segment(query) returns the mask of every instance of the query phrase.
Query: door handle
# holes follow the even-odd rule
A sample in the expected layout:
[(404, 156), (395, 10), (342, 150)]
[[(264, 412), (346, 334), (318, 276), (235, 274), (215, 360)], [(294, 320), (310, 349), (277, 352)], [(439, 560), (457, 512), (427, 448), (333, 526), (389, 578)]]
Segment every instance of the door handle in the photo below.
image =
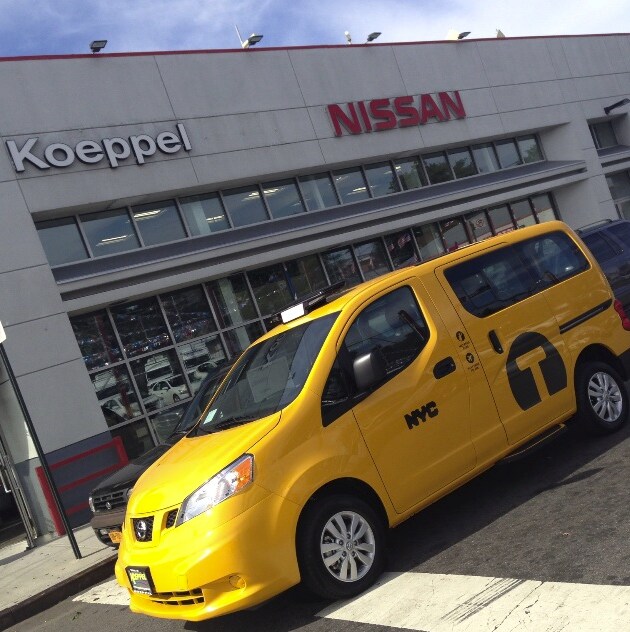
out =
[(504, 350), (496, 333), (493, 329), (488, 334), (489, 339), (494, 349), (497, 353), (502, 354)]
[(453, 357), (449, 356), (436, 363), (433, 369), (434, 378), (438, 379), (442, 378), (456, 370), (456, 366)]

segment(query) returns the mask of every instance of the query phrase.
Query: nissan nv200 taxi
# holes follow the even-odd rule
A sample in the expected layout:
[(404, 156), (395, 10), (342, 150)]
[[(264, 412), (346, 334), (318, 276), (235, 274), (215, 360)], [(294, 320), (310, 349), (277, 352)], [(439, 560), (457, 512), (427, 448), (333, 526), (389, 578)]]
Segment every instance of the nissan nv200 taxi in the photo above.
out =
[(541, 441), (574, 416), (597, 433), (615, 432), (627, 421), (628, 397), (624, 383), (629, 374), (630, 323), (593, 256), (569, 227), (555, 220), (494, 237), (424, 263), (384, 275), (333, 298), (324, 292), (284, 311), (281, 323), (244, 351), (190, 433), (149, 468), (136, 484), (129, 502), (116, 569), (117, 581), (129, 590), (131, 610), (163, 618), (201, 620), (253, 606), (300, 582), (324, 598), (348, 598), (370, 587), (384, 568), (386, 531), (505, 458)]

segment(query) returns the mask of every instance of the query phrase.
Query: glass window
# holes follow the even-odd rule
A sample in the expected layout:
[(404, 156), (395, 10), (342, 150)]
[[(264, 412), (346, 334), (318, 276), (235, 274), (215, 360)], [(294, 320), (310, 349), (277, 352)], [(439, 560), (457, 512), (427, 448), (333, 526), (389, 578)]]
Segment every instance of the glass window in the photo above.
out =
[(416, 241), (419, 249), (421, 261), (425, 261), (431, 259), (444, 253), (444, 248), (441, 236), (436, 224), (428, 224), (413, 228)]
[(469, 244), (470, 242), (463, 223), (460, 217), (450, 219), (441, 221), (440, 226), (447, 252), (451, 252), (456, 250), (463, 245)]
[(273, 218), (279, 218), (306, 212), (300, 198), (295, 180), (284, 180), (263, 184), (263, 192)]
[(132, 357), (170, 345), (171, 341), (161, 312), (156, 299), (152, 297), (134, 303), (113, 307), (111, 309), (115, 324), (127, 356)]
[(583, 239), (586, 244), (599, 263), (602, 263), (614, 257), (617, 253), (610, 242), (602, 235), (598, 233), (594, 233), (589, 235), (584, 236)]
[(230, 227), (219, 196), (215, 193), (189, 197), (181, 199), (181, 208), (189, 228), (191, 235), (195, 236), (204, 235), (227, 229)]
[(479, 173), (490, 173), (499, 170), (500, 167), (497, 156), (492, 143), (484, 143), (472, 147), (473, 156)]
[(496, 148), (498, 155), (500, 164), (503, 169), (521, 164), (521, 159), (519, 155), (515, 141), (511, 139), (496, 142)]
[(208, 374), (217, 370), (227, 363), (227, 359), (218, 334), (207, 338), (178, 346), (177, 348), (185, 370), (192, 387), (195, 392), (203, 380)]
[(532, 294), (535, 280), (529, 274), (515, 248), (507, 247), (474, 258), (445, 270), (445, 276), (465, 309), (475, 316), (484, 317), (510, 306)]
[(435, 184), (451, 180), (453, 179), (453, 173), (443, 151), (438, 153), (423, 155), (422, 157), (430, 183)]
[(395, 166), (396, 172), (400, 180), (403, 190), (409, 190), (426, 186), (428, 182), (419, 157), (412, 157), (414, 158), (402, 159), (395, 161)]
[(614, 226), (614, 229), (610, 231), (614, 234), (617, 239), (621, 241), (626, 248), (630, 248), (630, 227), (624, 223), (620, 223)]
[(39, 222), (36, 225), (37, 230), (49, 263), (52, 267), (75, 261), (87, 259), (88, 254), (80, 234), (74, 218), (65, 218), (61, 219)]
[(611, 121), (594, 124), (590, 126), (591, 132), (596, 148), (601, 149), (618, 145), (618, 144)]
[(169, 350), (138, 359), (131, 362), (132, 371), (144, 405), (147, 411), (152, 411), (175, 403), (191, 396), (186, 382), (183, 377), (183, 373), (175, 350)]
[(475, 175), (477, 172), (471, 153), (468, 148), (461, 148), (448, 151), (447, 154), (449, 161), (456, 178), (460, 178)]
[(625, 199), (630, 197), (630, 176), (627, 171), (614, 174), (607, 175), (606, 180), (613, 200)]
[(154, 446), (154, 443), (147, 424), (145, 420), (139, 420), (129, 424), (110, 429), (110, 434), (114, 437), (120, 437), (122, 441), (128, 458), (133, 460)]
[(224, 336), (230, 356), (238, 356), (253, 342), (263, 335), (264, 330), (260, 322), (256, 322), (224, 332)]
[(229, 327), (257, 318), (257, 313), (251, 295), (244, 277), (241, 273), (214, 281), (208, 284), (207, 288), (220, 323), (221, 327)]
[(518, 228), (535, 224), (536, 222), (530, 203), (528, 199), (524, 199), (516, 202), (511, 202), (510, 206)]
[(552, 201), (548, 194), (542, 194), (530, 198), (537, 218), (539, 222), (550, 221), (556, 219)]
[(224, 191), (222, 194), (223, 200), (232, 222), (233, 226), (237, 227), (262, 222), (269, 219), (258, 187), (245, 187)]
[(349, 288), (362, 282), (353, 254), (349, 248), (343, 248), (341, 249), (327, 252), (322, 254), (322, 258), (331, 283), (335, 283), (341, 280), (345, 280), (345, 287)]
[(91, 378), (97, 398), (109, 427), (122, 423), (140, 415), (142, 411), (130, 379), (127, 369), (121, 366), (91, 374)]
[(407, 230), (385, 236), (385, 243), (395, 269), (397, 269), (417, 263), (418, 261), (410, 231)]
[(176, 341), (181, 342), (205, 335), (216, 330), (216, 325), (203, 290), (199, 285), (188, 289), (160, 295), (167, 318)]
[(474, 242), (490, 237), (492, 234), (486, 215), (484, 211), (479, 211), (466, 216), (465, 220), (468, 225), (469, 231), (473, 238)]
[(536, 138), (534, 135), (517, 138), (518, 146), (524, 163), (528, 163), (540, 161), (544, 158), (543, 157), (537, 142)]
[(501, 206), (495, 207), (488, 210), (488, 216), (489, 214), (491, 224), (496, 235), (514, 230), (514, 223), (507, 205), (503, 205)]
[(395, 174), (389, 162), (385, 162), (371, 165), (365, 167), (365, 172), (371, 191), (373, 197), (378, 197), (395, 193), (400, 190)]
[(620, 202), (615, 205), (621, 217), (626, 219), (630, 219), (630, 201)]
[(333, 172), (334, 180), (341, 199), (344, 204), (358, 201), (369, 198), (369, 193), (362, 173), (359, 168), (352, 168)]
[(119, 209), (103, 212), (86, 214), (80, 216), (83, 230), (90, 245), (93, 255), (97, 257), (120, 253), (141, 247), (126, 209)]
[(402, 287), (375, 301), (363, 310), (349, 329), (344, 341), (344, 346), (347, 351), (350, 365), (358, 357), (368, 353), (375, 349), (379, 349), (385, 358), (388, 376), (390, 379), (410, 364), (418, 355), (427, 342), (429, 330), (411, 290), (407, 287)]
[(329, 173), (323, 173), (307, 176), (303, 176), (299, 178), (300, 185), (308, 210), (312, 211), (338, 205), (339, 203)]
[(185, 238), (186, 236), (182, 222), (174, 202), (172, 200), (159, 203), (132, 207), (133, 216), (145, 246), (149, 246)]
[(247, 273), (251, 286), (261, 314), (263, 316), (275, 314), (285, 308), (292, 303), (294, 299), (289, 289), (285, 272), (281, 264), (278, 264), (254, 270)]
[(379, 239), (372, 241), (363, 243), (355, 246), (355, 253), (365, 279), (369, 280), (390, 271), (390, 267), (387, 259), (382, 241)]
[(287, 262), (286, 267), (291, 285), (292, 292), (300, 299), (321, 289), (327, 286), (326, 278), (318, 257), (315, 254), (302, 258)]
[(70, 319), (73, 331), (78, 343), (85, 363), (88, 370), (106, 366), (122, 360), (122, 355), (112, 327), (105, 310), (79, 316), (75, 316)]

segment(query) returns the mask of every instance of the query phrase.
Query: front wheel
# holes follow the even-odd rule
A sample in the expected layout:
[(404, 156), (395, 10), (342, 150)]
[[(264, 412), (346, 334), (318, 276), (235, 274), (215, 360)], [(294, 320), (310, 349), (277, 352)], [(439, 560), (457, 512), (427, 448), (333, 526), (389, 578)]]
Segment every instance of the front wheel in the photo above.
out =
[(345, 599), (360, 593), (372, 585), (381, 573), (385, 562), (386, 525), (376, 511), (362, 499), (339, 493), (316, 501), (306, 511), (301, 521), (297, 542), (298, 559), (303, 583), (313, 593), (327, 599)]
[(576, 379), (576, 393), (579, 420), (592, 431), (599, 434), (605, 434), (614, 432), (620, 429), (627, 420), (629, 407), (628, 394), (623, 380), (617, 371), (603, 361), (586, 362), (578, 369)]

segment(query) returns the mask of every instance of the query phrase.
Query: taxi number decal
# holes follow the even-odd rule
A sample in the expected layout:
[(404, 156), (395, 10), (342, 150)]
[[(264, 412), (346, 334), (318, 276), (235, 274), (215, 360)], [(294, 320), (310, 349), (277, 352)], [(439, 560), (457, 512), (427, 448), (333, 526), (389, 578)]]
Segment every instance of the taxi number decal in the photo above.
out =
[(420, 421), (426, 422), (427, 417), (432, 418), (436, 417), (439, 413), (437, 405), (435, 401), (431, 401), (420, 408), (416, 409), (405, 415), (405, 418), (407, 425), (410, 430), (414, 427), (419, 425)]

